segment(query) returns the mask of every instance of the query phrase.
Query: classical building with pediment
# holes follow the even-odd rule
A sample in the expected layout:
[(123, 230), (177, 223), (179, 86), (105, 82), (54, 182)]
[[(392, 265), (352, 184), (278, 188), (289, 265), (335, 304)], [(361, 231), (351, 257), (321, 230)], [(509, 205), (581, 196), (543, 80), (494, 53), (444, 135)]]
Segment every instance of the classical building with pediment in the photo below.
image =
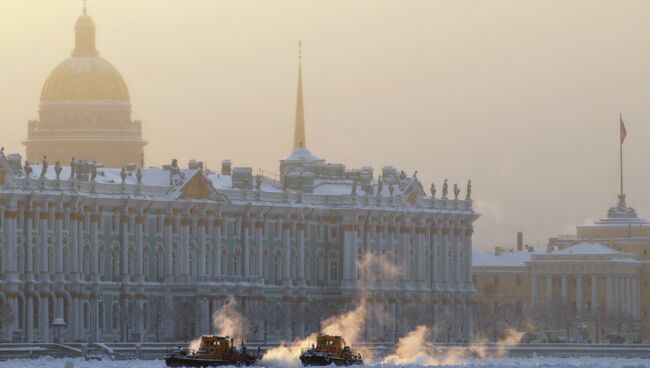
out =
[(606, 217), (590, 224), (577, 226), (576, 235), (550, 238), (547, 246), (542, 249), (524, 247), (520, 239), (517, 248), (508, 250), (497, 246), (494, 252), (476, 251), (473, 260), (473, 268), (477, 293), (477, 306), (492, 324), (477, 327), (490, 337), (498, 336), (504, 329), (513, 328), (528, 332), (538, 340), (542, 341), (552, 335), (558, 340), (602, 342), (609, 341), (619, 341), (636, 342), (650, 339), (650, 287), (650, 223), (638, 216), (634, 208), (627, 205), (625, 195), (620, 193), (617, 205), (608, 209)]
[[(42, 143), (53, 138), (43, 116), (27, 140), (29, 163), (16, 154), (0, 154), (0, 320), (3, 338), (31, 342), (52, 342), (56, 336), (54, 326), (63, 324), (63, 341), (188, 341), (201, 334), (216, 332), (210, 317), (232, 296), (246, 319), (245, 338), (254, 341), (289, 341), (318, 331), (321, 320), (364, 304), (360, 340), (392, 343), (420, 324), (435, 326), (433, 338), (439, 341), (468, 341), (472, 339), (472, 233), (477, 214), (472, 208), (471, 185), (461, 198), (457, 185), (450, 191), (445, 180), (438, 196), (426, 194), (416, 174), (410, 175), (386, 165), (378, 173), (370, 167), (352, 169), (320, 159), (306, 148), (301, 70), (299, 77), (293, 152), (279, 162), (279, 176), (255, 175), (251, 167), (235, 167), (230, 160), (223, 160), (219, 171), (208, 170), (201, 162), (192, 161), (182, 168), (175, 160), (161, 167), (144, 167), (138, 160), (142, 145), (138, 129), (127, 120), (128, 95), (121, 79), (111, 69), (109, 81), (93, 81), (93, 89), (75, 88), (77, 60), (71, 60), (72, 68), (63, 74), (74, 79), (59, 86), (57, 71), (43, 90), (44, 101), (66, 99), (79, 91), (100, 93), (95, 100), (110, 101), (101, 108), (119, 109), (127, 130), (134, 133), (126, 156), (104, 157), (104, 151), (67, 151)], [(82, 58), (94, 58), (90, 20), (85, 13), (78, 24), (77, 48), (83, 50)], [(41, 110), (60, 108), (58, 102)]]

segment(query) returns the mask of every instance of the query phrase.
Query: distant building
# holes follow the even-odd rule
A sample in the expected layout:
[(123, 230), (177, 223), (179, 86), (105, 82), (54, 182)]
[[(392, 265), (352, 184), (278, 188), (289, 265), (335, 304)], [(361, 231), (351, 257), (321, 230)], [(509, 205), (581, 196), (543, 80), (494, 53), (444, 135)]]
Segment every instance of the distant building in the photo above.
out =
[(638, 217), (634, 209), (626, 205), (625, 196), (621, 195), (617, 206), (609, 209), (607, 217), (590, 225), (578, 226), (576, 236), (551, 238), (546, 249), (530, 249), (522, 251), (510, 251), (499, 248), (492, 252), (474, 252), (473, 265), (477, 297), (477, 311), (493, 314), (495, 322), (490, 325), (482, 326), (485, 334), (493, 336), (503, 334), (508, 325), (528, 331), (551, 330), (569, 330), (569, 337), (601, 342), (608, 334), (627, 336), (628, 340), (640, 339), (650, 339), (650, 291), (648, 284), (650, 277), (650, 223)]
[[(124, 149), (125, 155), (112, 157), (77, 147), (37, 146), (28, 141), (29, 156), (39, 161), (29, 165), (17, 155), (0, 155), (0, 324), (4, 338), (18, 337), (21, 341), (52, 342), (54, 320), (65, 322), (65, 341), (181, 341), (214, 331), (210, 316), (233, 295), (248, 322), (246, 338), (254, 340), (288, 341), (318, 331), (321, 320), (354, 307), (362, 293), (366, 302), (366, 322), (360, 337), (365, 340), (393, 342), (422, 323), (436, 327), (433, 338), (440, 341), (468, 341), (473, 337), (472, 314), (473, 289), (471, 268), (473, 223), (478, 217), (469, 194), (459, 199), (459, 190), (449, 194), (445, 183), (442, 199), (426, 195), (418, 178), (386, 165), (379, 174), (370, 167), (351, 169), (318, 158), (307, 149), (300, 73), (293, 151), (281, 161), (279, 180), (254, 174), (251, 167), (235, 167), (225, 159), (219, 172), (207, 171), (201, 162), (191, 161), (183, 169), (175, 162), (154, 169), (128, 165), (119, 170), (95, 165), (93, 160), (120, 165), (138, 157), (142, 143), (137, 133)], [(129, 95), (115, 71), (107, 66), (91, 76), (93, 89), (80, 80), (81, 96), (101, 100), (108, 96), (107, 110), (120, 110), (125, 124)], [(45, 99), (76, 97), (75, 81), (77, 68), (87, 64), (92, 71), (101, 61), (72, 60), (62, 77), (71, 73), (71, 83), (59, 84), (56, 70), (44, 90)], [(359, 265), (366, 255), (379, 257), (403, 270), (396, 275), (388, 274), (380, 267), (369, 270)], [(78, 46), (87, 53), (92, 51), (89, 16), (83, 14), (78, 24)], [(69, 165), (40, 164), (41, 154), (58, 159), (72, 155), (85, 157)]]
[(71, 56), (59, 64), (50, 74), (43, 86), (40, 98), (40, 120), (29, 121), (27, 139), (24, 143), (26, 147), (26, 159), (31, 162), (40, 162), (45, 155), (51, 163), (58, 161), (67, 165), (73, 158), (94, 160), (108, 167), (119, 167), (129, 164), (141, 164), (144, 158), (143, 148), (146, 143), (142, 137), (142, 125), (140, 121), (131, 121), (130, 95), (126, 83), (120, 74), (108, 61), (101, 57), (95, 46), (95, 24), (84, 8), (84, 13), (78, 18), (75, 27), (75, 46)]

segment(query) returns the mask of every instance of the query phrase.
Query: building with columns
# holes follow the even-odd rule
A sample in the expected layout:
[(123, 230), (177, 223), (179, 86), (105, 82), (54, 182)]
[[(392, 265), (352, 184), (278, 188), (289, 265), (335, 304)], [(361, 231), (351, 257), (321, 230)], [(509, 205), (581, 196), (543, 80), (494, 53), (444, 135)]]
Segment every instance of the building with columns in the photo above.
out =
[(140, 164), (144, 159), (143, 149), (146, 143), (142, 137), (142, 122), (131, 120), (131, 108), (129, 91), (124, 80), (117, 69), (105, 59), (99, 56), (99, 52), (95, 46), (95, 24), (84, 8), (83, 14), (78, 17), (75, 27), (75, 47), (70, 57), (61, 62), (49, 75), (42, 88), (40, 99), (39, 112), (40, 120), (29, 120), (27, 139), (23, 142), (26, 147), (26, 159), (31, 162), (40, 162), (45, 155), (52, 163), (58, 161), (69, 163), (72, 158), (92, 159), (109, 167), (118, 167), (129, 164)]
[(638, 217), (634, 209), (626, 205), (625, 196), (620, 194), (617, 206), (609, 208), (607, 217), (589, 225), (578, 226), (576, 235), (550, 238), (548, 246), (544, 250), (529, 248), (525, 249), (519, 244), (518, 248), (509, 251), (498, 248), (493, 252), (475, 252), (473, 267), (477, 292), (477, 308), (495, 316), (495, 326), (484, 326), (489, 334), (497, 333), (508, 325), (531, 332), (545, 330), (568, 330), (569, 339), (601, 341), (609, 334), (626, 336), (628, 340), (650, 339), (650, 320), (648, 316), (650, 261), (648, 254), (650, 247), (650, 223)]
[[(64, 321), (63, 339), (69, 341), (186, 341), (215, 330), (210, 317), (232, 296), (239, 310), (246, 318), (246, 337), (250, 340), (288, 341), (317, 331), (323, 319), (355, 308), (364, 298), (366, 316), (361, 337), (367, 341), (394, 341), (422, 323), (436, 327), (434, 337), (438, 341), (469, 341), (472, 337), (472, 225), (479, 215), (473, 211), (470, 191), (459, 197), (460, 189), (449, 194), (446, 182), (438, 199), (425, 193), (418, 177), (385, 165), (378, 173), (370, 167), (352, 169), (320, 159), (306, 148), (302, 76), (300, 69), (293, 152), (279, 162), (279, 179), (254, 174), (251, 167), (233, 167), (231, 160), (224, 160), (219, 171), (208, 171), (201, 162), (191, 161), (183, 168), (174, 160), (160, 168), (125, 165), (120, 168), (104, 168), (91, 153), (66, 165), (25, 163), (19, 155), (0, 153), (0, 325), (3, 338), (31, 342), (51, 342), (56, 337), (53, 321)], [(398, 266), (398, 274), (362, 267), (365, 257), (379, 257), (383, 263)]]

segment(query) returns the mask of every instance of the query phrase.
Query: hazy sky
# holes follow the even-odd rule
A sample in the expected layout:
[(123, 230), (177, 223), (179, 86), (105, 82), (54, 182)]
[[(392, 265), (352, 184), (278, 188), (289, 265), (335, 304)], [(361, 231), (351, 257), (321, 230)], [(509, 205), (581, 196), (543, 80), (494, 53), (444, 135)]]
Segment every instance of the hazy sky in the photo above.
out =
[[(516, 230), (523, 230), (526, 243), (543, 244), (549, 236), (576, 232), (574, 226), (604, 216), (608, 207), (615, 204), (618, 187), (618, 114), (622, 111), (629, 133), (625, 146), (627, 199), (642, 216), (650, 218), (650, 144), (650, 1), (456, 1), (280, 1), (90, 0), (87, 7), (97, 26), (97, 49), (123, 74), (132, 96), (133, 118), (143, 120), (147, 165), (158, 165), (173, 158), (206, 160), (213, 169), (226, 157), (235, 164), (278, 172), (278, 160), (289, 153), (292, 141), (297, 75), (297, 40), (304, 40), (303, 69), (308, 148), (320, 157), (352, 167), (393, 165), (410, 173), (416, 169), (426, 188), (433, 179), (439, 186), (445, 177), (464, 186), (467, 179), (473, 179), (476, 207), (483, 215), (476, 225), (475, 242), (478, 248), (514, 244)], [(28, 119), (36, 119), (40, 90), (48, 74), (73, 48), (73, 26), (82, 9), (80, 0), (0, 0), (0, 143), (10, 152), (23, 152)]]

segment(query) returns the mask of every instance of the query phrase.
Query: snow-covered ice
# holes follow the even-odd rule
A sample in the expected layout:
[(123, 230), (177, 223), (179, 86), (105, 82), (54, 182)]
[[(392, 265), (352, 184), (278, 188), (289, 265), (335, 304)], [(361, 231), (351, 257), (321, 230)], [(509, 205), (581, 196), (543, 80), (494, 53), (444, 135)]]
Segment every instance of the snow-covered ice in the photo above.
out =
[[(587, 357), (575, 358), (560, 358), (538, 357), (536, 358), (499, 358), (467, 359), (464, 363), (456, 365), (445, 365), (440, 367), (451, 368), (455, 367), (462, 368), (544, 368), (629, 368), (650, 367), (650, 359), (632, 358), (627, 359), (619, 358), (591, 358)], [(0, 362), (0, 368), (64, 368), (66, 360), (72, 362), (75, 368), (160, 368), (165, 367), (164, 361), (160, 360), (102, 361), (86, 361), (82, 359), (66, 359), (43, 358), (34, 360), (10, 360)], [(402, 365), (401, 367), (419, 367), (416, 365)]]

